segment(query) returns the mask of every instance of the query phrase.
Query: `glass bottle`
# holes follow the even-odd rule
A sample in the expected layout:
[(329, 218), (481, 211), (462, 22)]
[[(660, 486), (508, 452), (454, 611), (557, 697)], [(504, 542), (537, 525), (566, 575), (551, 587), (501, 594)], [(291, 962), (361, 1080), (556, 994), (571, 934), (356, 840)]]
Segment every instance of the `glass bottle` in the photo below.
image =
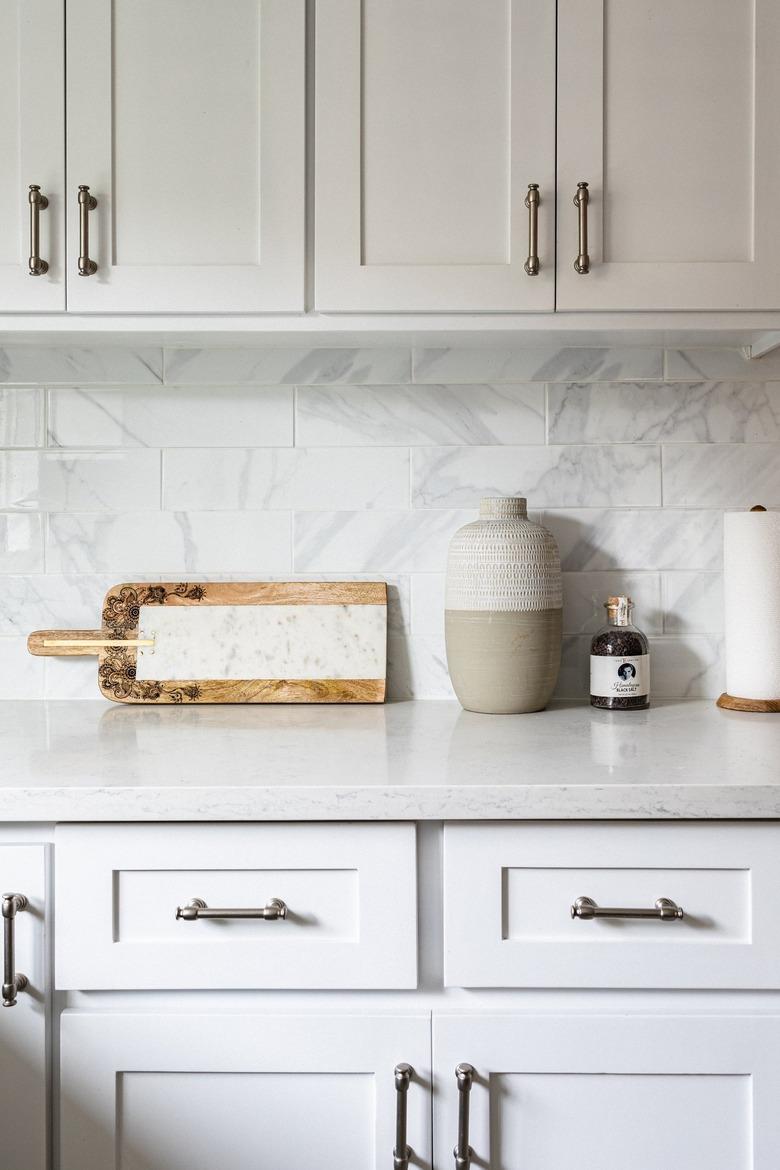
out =
[(591, 705), (602, 709), (643, 709), (649, 707), (650, 675), (648, 638), (630, 622), (634, 603), (629, 596), (612, 596), (604, 603), (609, 621), (595, 633), (591, 643), (590, 672)]

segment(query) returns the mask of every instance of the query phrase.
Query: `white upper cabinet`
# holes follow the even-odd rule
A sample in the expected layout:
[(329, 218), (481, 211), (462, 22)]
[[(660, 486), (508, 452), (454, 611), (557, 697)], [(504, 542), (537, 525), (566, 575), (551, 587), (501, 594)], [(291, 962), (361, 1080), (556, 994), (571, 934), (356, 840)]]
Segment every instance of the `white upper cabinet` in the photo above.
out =
[[(316, 308), (323, 311), (546, 310), (554, 309), (555, 59), (555, 4), (547, 0), (326, 0), (316, 6), (315, 171)], [(530, 276), (523, 270), (529, 253), (529, 209), (524, 206), (530, 183), (539, 185), (538, 230), (539, 275)]]
[[(0, 312), (56, 311), (65, 309), (64, 234), (64, 117), (63, 0), (5, 0), (0, 6)], [(38, 206), (40, 246), (36, 255), (49, 266), (33, 265), (39, 273), (30, 275), (31, 237), (30, 186), (40, 187), (39, 195), (48, 200), (48, 207)]]
[[(68, 308), (80, 312), (226, 312), (297, 311), (303, 309), (305, 53), (304, 0), (68, 0), (67, 41), (68, 91)], [(79, 186), (87, 185), (98, 206), (88, 214), (89, 256), (98, 266), (93, 276), (79, 276)]]
[[(558, 121), (558, 178), (559, 206), (557, 307), (562, 310), (773, 309), (780, 307), (780, 236), (777, 207), (780, 184), (780, 69), (780, 4), (772, 0), (559, 0)], [(589, 182), (589, 274), (578, 274), (573, 267), (578, 251), (577, 211), (571, 204), (579, 182)]]

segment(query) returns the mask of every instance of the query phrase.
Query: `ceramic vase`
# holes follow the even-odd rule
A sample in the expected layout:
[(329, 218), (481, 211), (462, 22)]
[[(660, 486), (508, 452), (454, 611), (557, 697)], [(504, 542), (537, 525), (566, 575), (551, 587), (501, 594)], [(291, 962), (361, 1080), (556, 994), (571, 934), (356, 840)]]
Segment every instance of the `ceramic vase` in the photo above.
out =
[(532, 712), (543, 709), (552, 697), (560, 666), (562, 627), (562, 588), (558, 548), (552, 535), (542, 526), (527, 519), (526, 499), (519, 497), (483, 498), (478, 520), (461, 528), (451, 539), (448, 558), (445, 609), (446, 652), (450, 677), (457, 696), (465, 710), (501, 714)]

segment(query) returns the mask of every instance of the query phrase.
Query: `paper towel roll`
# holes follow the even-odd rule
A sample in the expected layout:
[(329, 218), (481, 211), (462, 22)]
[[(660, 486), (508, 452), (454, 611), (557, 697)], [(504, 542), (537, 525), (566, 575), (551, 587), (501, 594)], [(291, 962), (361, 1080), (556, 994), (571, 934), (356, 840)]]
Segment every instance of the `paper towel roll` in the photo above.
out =
[(733, 697), (769, 700), (780, 700), (780, 512), (775, 511), (726, 513), (724, 519), (724, 616), (726, 647), (726, 681), (728, 694)]

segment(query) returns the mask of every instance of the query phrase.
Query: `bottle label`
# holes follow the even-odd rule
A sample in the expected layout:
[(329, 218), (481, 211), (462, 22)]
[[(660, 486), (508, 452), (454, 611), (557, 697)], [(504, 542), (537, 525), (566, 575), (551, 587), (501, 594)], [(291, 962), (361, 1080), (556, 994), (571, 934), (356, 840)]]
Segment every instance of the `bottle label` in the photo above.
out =
[(627, 657), (590, 655), (590, 692), (592, 696), (607, 698), (631, 698), (649, 695), (649, 654)]

